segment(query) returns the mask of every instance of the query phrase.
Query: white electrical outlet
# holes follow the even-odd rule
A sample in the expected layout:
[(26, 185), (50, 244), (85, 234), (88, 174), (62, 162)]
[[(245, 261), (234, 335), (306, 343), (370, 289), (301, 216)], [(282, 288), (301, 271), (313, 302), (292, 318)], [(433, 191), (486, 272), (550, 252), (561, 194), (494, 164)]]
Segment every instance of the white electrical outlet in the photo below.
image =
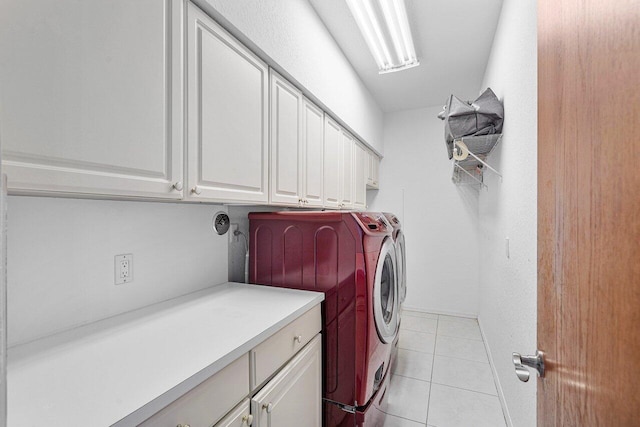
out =
[(133, 282), (133, 254), (125, 254), (121, 255), (115, 255), (115, 285), (121, 284)]

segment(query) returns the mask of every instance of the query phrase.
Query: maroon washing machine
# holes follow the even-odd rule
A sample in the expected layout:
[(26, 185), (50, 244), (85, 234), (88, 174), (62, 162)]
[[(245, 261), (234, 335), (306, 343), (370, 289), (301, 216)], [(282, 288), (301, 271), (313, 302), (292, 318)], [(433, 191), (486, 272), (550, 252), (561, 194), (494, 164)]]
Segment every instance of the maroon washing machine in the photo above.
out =
[(250, 283), (318, 291), (325, 293), (325, 300), (322, 304), (323, 326), (323, 422), (326, 427), (381, 427), (384, 421), (392, 348), (397, 337), (399, 302), (397, 283), (398, 277), (393, 229), (383, 215), (378, 213), (304, 212), (249, 213), (250, 227)]
[[(407, 287), (406, 282), (406, 258), (405, 239), (401, 223), (397, 216), (391, 213), (383, 213), (383, 214), (393, 229), (393, 238), (395, 246), (397, 268), (398, 272), (398, 292), (400, 307), (406, 298)], [(397, 337), (393, 347), (391, 362), (391, 366), (394, 367), (398, 349), (398, 339)]]

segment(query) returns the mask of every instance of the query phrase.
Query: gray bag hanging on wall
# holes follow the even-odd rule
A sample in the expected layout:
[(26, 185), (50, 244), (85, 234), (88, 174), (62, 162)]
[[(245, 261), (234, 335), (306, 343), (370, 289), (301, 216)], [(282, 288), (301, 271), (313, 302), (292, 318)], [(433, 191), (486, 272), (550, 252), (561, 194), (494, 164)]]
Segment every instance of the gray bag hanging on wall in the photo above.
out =
[(443, 110), (437, 117), (445, 121), (445, 139), (450, 160), (453, 156), (453, 144), (454, 140), (469, 136), (487, 135), (501, 133), (503, 124), (504, 114), (504, 109), (502, 104), (491, 89), (487, 88), (476, 100), (471, 103), (463, 101), (453, 95), (450, 96)]

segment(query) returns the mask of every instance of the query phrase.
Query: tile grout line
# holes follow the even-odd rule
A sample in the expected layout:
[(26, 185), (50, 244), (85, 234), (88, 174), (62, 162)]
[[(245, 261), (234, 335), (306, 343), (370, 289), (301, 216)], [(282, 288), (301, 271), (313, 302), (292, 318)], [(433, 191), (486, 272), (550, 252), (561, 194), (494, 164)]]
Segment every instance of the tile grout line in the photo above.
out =
[[(490, 363), (477, 360), (469, 359), (461, 358), (463, 357), (445, 355), (439, 354), (438, 357), (443, 357), (448, 358), (465, 361), (469, 362), (478, 363), (486, 365), (490, 365)], [(402, 349), (405, 350), (407, 349)], [(409, 350), (412, 351), (414, 350)]]
[[(456, 389), (484, 395), (498, 398), (497, 394), (492, 394), (475, 390), (473, 390), (452, 385), (443, 383), (435, 383), (435, 384), (447, 387)], [(433, 384), (433, 381), (430, 382)]]
[(439, 316), (436, 320), (436, 330), (434, 344), (431, 370), (429, 380), (429, 391), (427, 405), (427, 412), (425, 422), (425, 426), (429, 425), (428, 424), (430, 404), (432, 388), (432, 384), (433, 372), (436, 354), (438, 330), (439, 320)]

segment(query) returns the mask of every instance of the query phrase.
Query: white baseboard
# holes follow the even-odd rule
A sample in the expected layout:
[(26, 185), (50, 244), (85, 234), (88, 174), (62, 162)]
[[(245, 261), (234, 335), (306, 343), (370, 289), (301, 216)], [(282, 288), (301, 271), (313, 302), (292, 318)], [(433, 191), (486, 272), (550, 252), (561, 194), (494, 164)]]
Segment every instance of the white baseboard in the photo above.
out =
[(428, 309), (409, 306), (403, 305), (404, 310), (414, 311), (424, 313), (437, 314), (453, 316), (469, 318), (477, 319), (477, 314), (466, 313), (450, 311), (445, 310), (433, 309)]
[(478, 322), (480, 330), (488, 357), (491, 369), (498, 395), (498, 397), (502, 407), (504, 416), (508, 427), (513, 427), (513, 423), (508, 409), (501, 384), (497, 372), (494, 362), (489, 343), (485, 334), (482, 324), (481, 320), (478, 316)]

